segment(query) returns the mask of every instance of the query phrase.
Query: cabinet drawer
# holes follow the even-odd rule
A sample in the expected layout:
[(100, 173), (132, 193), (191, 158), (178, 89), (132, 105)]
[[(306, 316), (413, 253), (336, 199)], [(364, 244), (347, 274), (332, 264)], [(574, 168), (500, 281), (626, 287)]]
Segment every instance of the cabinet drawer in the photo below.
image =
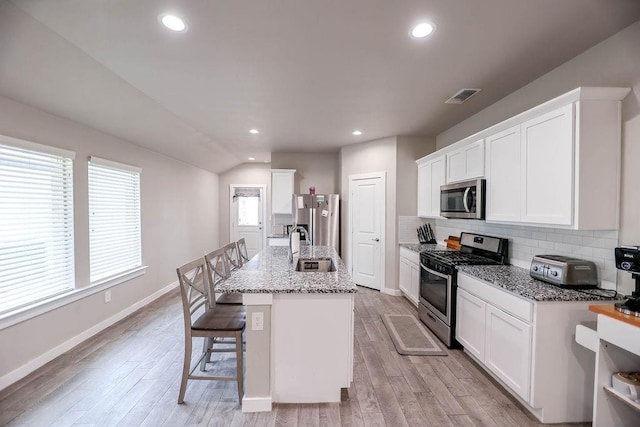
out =
[(461, 288), (472, 294), (477, 296), (489, 303), (514, 316), (527, 322), (533, 322), (533, 303), (527, 301), (509, 293), (501, 290), (480, 280), (467, 275), (463, 273), (459, 273), (457, 283), (459, 288)]
[(409, 249), (402, 247), (400, 249), (400, 257), (403, 258), (409, 262), (415, 264), (415, 266), (419, 266), (419, 253), (413, 251)]

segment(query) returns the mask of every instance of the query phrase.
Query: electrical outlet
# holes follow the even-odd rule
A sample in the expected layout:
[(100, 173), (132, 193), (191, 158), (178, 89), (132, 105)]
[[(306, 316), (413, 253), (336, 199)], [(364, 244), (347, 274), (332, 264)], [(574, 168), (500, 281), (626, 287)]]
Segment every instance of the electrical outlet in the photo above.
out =
[(264, 313), (262, 312), (255, 312), (253, 313), (252, 314), (252, 327), (251, 329), (256, 331), (260, 331), (264, 329)]
[(104, 296), (104, 301), (105, 303), (109, 303), (111, 300), (111, 290), (106, 290)]

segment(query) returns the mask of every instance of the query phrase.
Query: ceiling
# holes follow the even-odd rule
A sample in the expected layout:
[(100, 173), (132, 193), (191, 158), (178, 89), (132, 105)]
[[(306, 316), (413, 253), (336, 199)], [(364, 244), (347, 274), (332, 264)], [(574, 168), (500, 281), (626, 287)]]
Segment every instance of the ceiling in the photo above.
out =
[[(309, 152), (334, 151), (345, 145), (395, 135), (436, 135), (500, 99), (639, 19), (640, 1), (634, 0), (345, 0), (339, 1), (285, 0), (256, 1), (252, 0), (203, 1), (139, 0), (82, 1), (72, 0), (0, 0), (0, 94), (217, 173), (222, 172), (253, 157), (259, 162), (269, 160), (271, 152)], [(159, 24), (159, 15), (170, 12), (181, 16), (189, 27), (185, 33), (172, 33)], [(425, 40), (409, 39), (409, 28), (424, 19), (435, 23), (437, 30)], [(481, 92), (462, 105), (443, 104), (446, 99), (462, 88), (482, 88)], [(351, 134), (356, 128), (364, 132), (360, 137)], [(247, 132), (253, 128), (260, 130), (257, 136)]]

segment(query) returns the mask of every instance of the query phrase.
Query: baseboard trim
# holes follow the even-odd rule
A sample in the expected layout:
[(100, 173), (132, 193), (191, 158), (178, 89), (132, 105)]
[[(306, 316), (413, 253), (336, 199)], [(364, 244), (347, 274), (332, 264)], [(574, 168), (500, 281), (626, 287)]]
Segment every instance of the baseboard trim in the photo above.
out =
[(86, 330), (72, 338), (53, 348), (14, 370), (0, 377), (0, 391), (25, 377), (67, 351), (119, 321), (174, 289), (179, 285), (177, 280), (145, 298)]
[(242, 413), (261, 412), (268, 412), (272, 411), (272, 397), (243, 397), (242, 402)]
[(389, 289), (385, 288), (381, 290), (381, 293), (388, 295), (395, 296), (400, 296), (404, 295), (401, 293), (403, 292), (398, 289)]

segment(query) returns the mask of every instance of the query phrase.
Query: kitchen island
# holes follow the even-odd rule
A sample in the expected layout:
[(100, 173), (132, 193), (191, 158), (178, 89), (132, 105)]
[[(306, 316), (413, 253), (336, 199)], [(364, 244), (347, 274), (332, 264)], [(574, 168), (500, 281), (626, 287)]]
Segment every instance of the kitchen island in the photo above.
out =
[(247, 306), (245, 393), (241, 403), (243, 412), (271, 411), (273, 402), (288, 403), (340, 402), (341, 389), (349, 387), (353, 377), (354, 297), (357, 289), (341, 259), (333, 248), (324, 246), (301, 246), (300, 259), (330, 258), (334, 272), (296, 272), (297, 260), (288, 261), (288, 247), (269, 247), (259, 253), (217, 288), (218, 292), (243, 293), (243, 304)]

